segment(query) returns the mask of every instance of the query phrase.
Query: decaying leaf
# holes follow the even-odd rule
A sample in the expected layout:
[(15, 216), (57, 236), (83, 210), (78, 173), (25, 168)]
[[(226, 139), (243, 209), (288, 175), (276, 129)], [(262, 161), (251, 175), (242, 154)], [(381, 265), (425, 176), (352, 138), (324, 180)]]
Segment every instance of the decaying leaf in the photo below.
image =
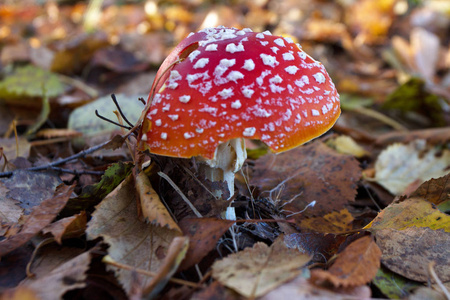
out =
[(442, 177), (434, 179), (434, 178), (429, 180), (424, 183), (414, 192), (409, 197), (416, 197), (425, 199), (430, 202), (436, 205), (440, 205), (442, 203), (450, 201), (450, 173)]
[(376, 237), (377, 243), (382, 251), (381, 262), (388, 268), (394, 272), (403, 276), (409, 279), (421, 282), (426, 282), (430, 278), (428, 266), (433, 260), (436, 264), (434, 268), (439, 279), (444, 282), (450, 281), (450, 270), (448, 267), (450, 264), (450, 233), (442, 230), (433, 230), (429, 228), (423, 228), (411, 227), (403, 230), (399, 230), (388, 228), (376, 231)]
[(287, 215), (301, 211), (310, 203), (316, 201), (315, 205), (300, 214), (296, 214), (293, 218), (301, 218), (307, 216), (323, 215), (333, 211), (340, 210), (348, 203), (354, 201), (356, 193), (357, 182), (361, 176), (359, 164), (354, 157), (340, 154), (318, 141), (314, 141), (310, 144), (276, 155), (267, 155), (257, 160), (253, 176), (251, 174), (250, 185), (255, 186), (261, 197), (268, 197), (274, 202), (287, 202), (293, 200), (284, 206)]
[[(134, 187), (132, 176), (130, 175), (109, 194), (100, 204), (96, 206), (96, 210), (88, 224), (88, 228), (86, 232), (89, 240), (91, 240), (101, 237), (109, 246), (108, 251), (113, 260), (137, 268), (153, 272), (157, 272), (162, 264), (166, 256), (170, 244), (175, 237), (180, 235), (178, 231), (139, 221)], [(151, 282), (152, 278), (146, 277), (140, 277), (139, 281), (133, 283), (134, 272), (109, 266), (110, 269), (114, 270), (119, 281), (128, 294), (134, 283), (138, 284), (142, 290)]]
[(311, 275), (311, 280), (314, 282), (330, 282), (336, 287), (353, 287), (363, 285), (371, 281), (375, 276), (380, 266), (380, 261), (381, 253), (380, 249), (375, 242), (370, 236), (365, 236), (353, 242), (342, 251), (334, 263), (327, 271), (319, 269), (312, 270)]
[(216, 218), (187, 218), (180, 221), (179, 225), (184, 235), (189, 236), (189, 248), (185, 258), (180, 266), (180, 271), (184, 270), (198, 263), (212, 250), (216, 247), (216, 243), (223, 235), (234, 223), (234, 221), (218, 219)]
[(63, 238), (71, 238), (80, 236), (84, 234), (86, 228), (87, 218), (86, 213), (83, 211), (78, 214), (68, 217), (59, 220), (43, 228), (42, 233), (51, 233), (55, 239), (58, 244), (61, 244)]
[(148, 286), (144, 288), (143, 294), (149, 298), (152, 298), (157, 296), (177, 270), (181, 262), (184, 258), (188, 249), (189, 243), (189, 238), (185, 237), (175, 237), (171, 243), (157, 276), (154, 277)]
[(1, 257), (26, 243), (46, 226), (52, 222), (52, 221), (64, 207), (72, 193), (75, 186), (60, 185), (56, 190), (54, 196), (44, 201), (38, 206), (34, 207), (20, 230), (17, 234), (11, 236), (0, 242), (0, 257)]
[(443, 176), (448, 172), (447, 170), (450, 165), (450, 151), (446, 149), (440, 150), (435, 148), (427, 149), (425, 140), (416, 140), (406, 145), (400, 144), (394, 144), (390, 146), (379, 155), (375, 164), (375, 172), (376, 170), (375, 181), (395, 195), (401, 195), (407, 188), (411, 184), (417, 180), (424, 182), (434, 177), (435, 178)]
[(302, 254), (296, 249), (289, 249), (280, 238), (270, 247), (261, 242), (256, 243), (252, 248), (247, 248), (237, 253), (232, 254), (221, 260), (214, 263), (212, 267), (212, 276), (222, 284), (236, 291), (246, 297), (259, 297), (287, 281), (299, 275), (301, 271), (300, 268), (306, 264), (310, 259), (310, 255)]
[(40, 173), (21, 170), (17, 170), (10, 178), (1, 178), (0, 181), (5, 188), (0, 191), (6, 193), (1, 195), (3, 199), (10, 201), (16, 201), (21, 209), (23, 207), (25, 215), (31, 212), (32, 208), (42, 203), (46, 199), (52, 196), (56, 188), (61, 182), (60, 178), (54, 174), (50, 173)]
[(158, 195), (151, 185), (150, 181), (147, 176), (144, 172), (140, 172), (140, 173), (136, 175), (135, 182), (136, 189), (138, 194), (143, 216), (148, 222), (164, 227), (175, 230), (181, 233), (181, 230), (175, 222), (169, 212), (165, 206), (161, 201)]
[(20, 293), (23, 288), (30, 290), (40, 299), (58, 299), (64, 295), (67, 291), (84, 287), (85, 285), (86, 271), (88, 270), (92, 255), (90, 252), (86, 252), (62, 264), (50, 272), (49, 274), (34, 280), (27, 280), (24, 284), (19, 286), (13, 293)]
[(285, 235), (284, 240), (286, 244), (289, 248), (297, 248), (300, 252), (305, 253), (313, 255), (313, 261), (319, 261), (324, 263), (334, 255), (336, 254), (339, 249), (340, 245), (345, 241), (345, 236), (343, 235), (328, 234), (318, 233), (294, 233), (289, 235)]

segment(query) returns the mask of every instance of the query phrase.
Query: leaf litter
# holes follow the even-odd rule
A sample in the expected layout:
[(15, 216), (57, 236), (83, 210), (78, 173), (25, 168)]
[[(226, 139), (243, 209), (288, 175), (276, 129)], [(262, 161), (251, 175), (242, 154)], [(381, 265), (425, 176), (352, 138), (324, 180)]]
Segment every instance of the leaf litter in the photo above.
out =
[[(269, 1), (215, 4), (180, 1), (110, 4), (98, 10), (96, 18), (90, 19), (92, 8), (85, 3), (70, 4), (8, 3), (0, 10), (0, 131), (6, 138), (0, 140), (0, 166), (2, 174), (0, 185), (1, 240), (0, 289), (3, 298), (22, 299), (78, 298), (103, 294), (118, 298), (162, 297), (215, 299), (224, 295), (231, 299), (257, 295), (265, 299), (321, 297), (326, 299), (444, 297), (448, 283), (448, 215), (449, 209), (448, 154), (449, 136), (448, 44), (449, 6), (441, 1), (387, 1), (364, 0), (355, 2), (286, 1), (280, 6)], [(190, 32), (199, 28), (218, 25), (249, 27), (256, 31), (271, 29), (274, 34), (287, 36), (300, 43), (305, 50), (325, 65), (342, 97), (343, 114), (331, 133), (299, 148), (276, 156), (256, 141), (246, 141), (252, 152), (236, 183), (238, 189), (231, 202), (214, 198), (208, 189), (224, 187), (204, 179), (193, 160), (182, 161), (135, 154), (133, 137), (107, 123), (99, 123), (89, 104), (98, 98), (108, 99), (110, 93), (128, 92), (117, 96), (128, 118), (134, 122), (140, 95), (147, 95), (157, 67), (174, 46)], [(109, 147), (58, 165), (46, 165), (71, 155), (86, 146), (110, 140)], [(104, 115), (116, 109), (110, 101), (95, 107)], [(223, 219), (227, 208), (235, 210), (237, 221)], [(55, 189), (62, 181), (65, 195), (53, 196)], [(182, 195), (193, 205), (203, 218), (197, 218)], [(26, 169), (43, 165), (39, 174)], [(139, 172), (142, 161), (151, 167)], [(158, 177), (162, 171), (171, 181)], [(49, 105), (41, 109), (46, 95)], [(249, 270), (236, 267), (236, 261)], [(38, 134), (27, 135), (27, 128)]]

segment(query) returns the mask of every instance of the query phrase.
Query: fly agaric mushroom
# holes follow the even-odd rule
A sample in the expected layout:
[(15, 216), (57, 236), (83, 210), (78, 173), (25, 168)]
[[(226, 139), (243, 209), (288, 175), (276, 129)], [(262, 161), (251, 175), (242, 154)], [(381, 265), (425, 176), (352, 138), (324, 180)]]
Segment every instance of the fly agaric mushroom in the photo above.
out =
[(247, 28), (242, 30), (232, 28), (219, 27), (204, 29), (196, 33), (192, 33), (178, 45), (166, 59), (159, 70), (154, 84), (148, 101), (151, 101), (139, 135), (140, 144), (155, 154), (180, 158), (203, 157), (209, 170), (209, 178), (214, 181), (225, 180), (232, 196), (234, 188), (234, 173), (240, 169), (246, 158), (246, 152), (243, 138), (258, 139), (266, 144), (273, 152), (278, 153), (294, 148), (328, 131), (336, 121), (340, 114), (339, 96), (334, 85), (322, 64), (314, 60), (301, 49), (300, 45), (287, 38), (272, 36), (270, 32), (257, 33)]

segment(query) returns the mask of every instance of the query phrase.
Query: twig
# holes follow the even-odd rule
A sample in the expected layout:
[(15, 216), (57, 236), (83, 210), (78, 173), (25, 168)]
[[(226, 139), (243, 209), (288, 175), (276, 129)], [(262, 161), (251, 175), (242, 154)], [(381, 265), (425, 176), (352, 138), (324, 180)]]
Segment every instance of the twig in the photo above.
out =
[(434, 265), (437, 264), (433, 261), (431, 261), (428, 265), (428, 271), (430, 275), (434, 280), (442, 291), (447, 299), (448, 300), (450, 300), (450, 293), (442, 282), (437, 275), (434, 269)]
[(352, 110), (363, 115), (371, 117), (385, 124), (390, 126), (395, 129), (401, 131), (408, 131), (408, 129), (404, 126), (391, 118), (375, 110), (363, 107), (358, 107)]
[(131, 127), (126, 126), (114, 121), (103, 116), (98, 113), (98, 110), (95, 110), (95, 113), (97, 117), (105, 121), (115, 125), (119, 127), (124, 128), (128, 130), (132, 129), (131, 128)]
[(157, 174), (161, 177), (163, 178), (169, 183), (188, 205), (198, 218), (203, 218), (203, 217), (200, 213), (190, 201), (183, 193), (179, 187), (171, 180), (169, 176), (162, 172), (158, 172)]
[(58, 79), (65, 83), (73, 86), (83, 91), (87, 94), (92, 98), (96, 98), (98, 95), (98, 91), (93, 88), (89, 86), (81, 81), (75, 79), (64, 75), (58, 74)]
[[(158, 274), (153, 272), (141, 269), (135, 268), (131, 266), (114, 261), (109, 255), (107, 255), (101, 260), (105, 263), (114, 266), (118, 268), (136, 272), (137, 273), (152, 277), (154, 277), (158, 276)], [(199, 288), (201, 286), (200, 285), (194, 282), (182, 280), (182, 279), (175, 278), (171, 278), (168, 280), (174, 283), (191, 287), (195, 288)]]
[(131, 128), (135, 125), (131, 123), (126, 117), (123, 113), (117, 101), (115, 94), (111, 94), (111, 97), (118, 110), (120, 114), (120, 115), (123, 119), (130, 127)]
[[(68, 157), (45, 165), (34, 167), (23, 169), (20, 170), (31, 171), (38, 171), (47, 170), (70, 161), (84, 157), (87, 155), (92, 153), (106, 146), (111, 141), (107, 141), (103, 143), (92, 147), (82, 151), (74, 155)], [(0, 173), (0, 177), (5, 177), (13, 175), (14, 171), (10, 171), (8, 172), (2, 172)]]
[(94, 175), (99, 176), (104, 174), (104, 172), (102, 171), (93, 171), (87, 170), (79, 171), (70, 169), (66, 169), (57, 167), (50, 167), (49, 169), (59, 172), (63, 173), (67, 173), (72, 174), (77, 176), (84, 175)]

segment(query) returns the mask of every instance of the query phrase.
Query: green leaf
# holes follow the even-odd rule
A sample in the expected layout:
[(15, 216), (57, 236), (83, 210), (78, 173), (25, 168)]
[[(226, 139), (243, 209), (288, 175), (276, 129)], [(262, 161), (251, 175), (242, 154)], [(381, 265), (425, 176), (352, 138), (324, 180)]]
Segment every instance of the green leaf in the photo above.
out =
[(75, 211), (85, 210), (90, 208), (97, 204), (121, 183), (131, 172), (133, 167), (133, 163), (127, 163), (119, 162), (112, 165), (106, 170), (99, 183), (92, 185), (87, 186), (83, 188), (82, 193), (77, 197), (70, 199), (65, 208), (64, 212), (70, 215)]
[(59, 80), (57, 75), (53, 73), (31, 65), (27, 65), (27, 66), (16, 68), (13, 73), (0, 82), (0, 98), (4, 98), (6, 100), (15, 100), (20, 98), (41, 97), (45, 95), (50, 98), (60, 95), (64, 92), (65, 88), (63, 83)]
[(397, 299), (406, 298), (410, 294), (411, 290), (417, 287), (423, 286), (423, 285), (414, 281), (409, 280), (397, 274), (390, 271), (382, 266), (378, 271), (373, 281), (372, 282), (384, 295), (390, 299)]
[(387, 101), (383, 104), (382, 108), (388, 110), (399, 110), (401, 113), (414, 112), (425, 116), (432, 121), (435, 126), (445, 126), (444, 112), (438, 96), (427, 91), (423, 80), (419, 78), (412, 78), (399, 87), (387, 97)]

